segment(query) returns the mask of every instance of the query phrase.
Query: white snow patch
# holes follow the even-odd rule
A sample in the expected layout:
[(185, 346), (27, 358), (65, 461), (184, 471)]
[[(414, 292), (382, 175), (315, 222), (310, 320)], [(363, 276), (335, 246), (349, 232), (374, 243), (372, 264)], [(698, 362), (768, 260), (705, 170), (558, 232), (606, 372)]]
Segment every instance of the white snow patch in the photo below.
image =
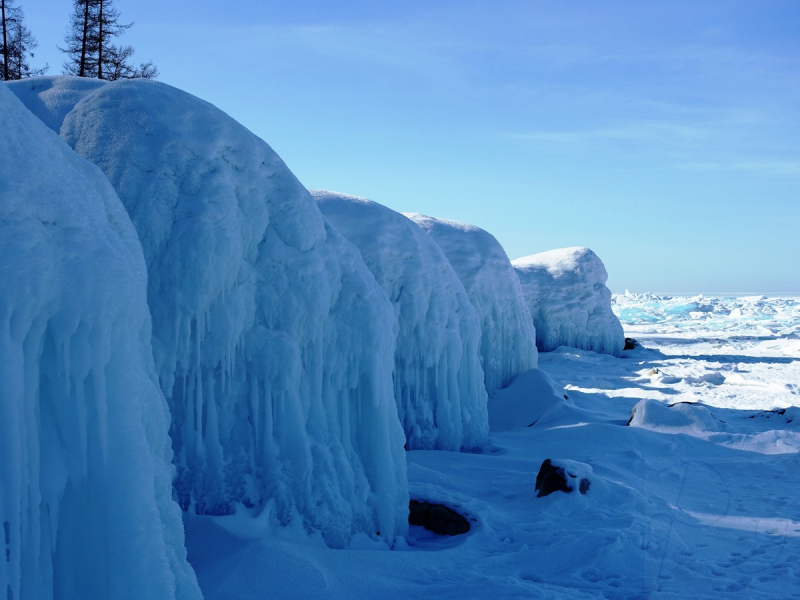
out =
[(699, 404), (687, 403), (681, 403), (670, 406), (658, 401), (650, 400), (642, 400), (633, 407), (629, 422), (630, 426), (646, 428), (666, 433), (683, 433), (698, 436), (703, 436), (709, 432), (718, 432), (727, 430), (725, 423), (716, 418), (707, 407)]

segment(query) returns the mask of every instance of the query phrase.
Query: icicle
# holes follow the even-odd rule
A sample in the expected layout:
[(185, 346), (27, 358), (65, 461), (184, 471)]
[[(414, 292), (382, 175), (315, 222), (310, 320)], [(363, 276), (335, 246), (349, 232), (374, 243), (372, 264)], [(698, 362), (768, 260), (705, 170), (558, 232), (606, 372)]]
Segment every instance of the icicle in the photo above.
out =
[[(318, 528), (331, 545), (342, 546), (358, 531), (388, 539), (406, 530), (407, 495), (403, 443), (392, 396), (392, 309), (355, 249), (327, 224), (312, 199), (270, 147), (214, 107), (178, 90), (155, 82), (119, 81), (90, 92), (64, 119), (61, 136), (81, 155), (98, 165), (107, 174), (136, 226), (148, 266), (148, 299), (161, 384), (177, 426), (171, 429), (174, 446), (180, 449), (178, 492), (182, 504), (194, 510), (223, 512), (264, 492), (274, 493), (277, 513), (285, 516), (299, 510), (308, 527)], [(351, 439), (340, 439), (340, 427), (328, 416), (339, 396), (375, 382), (374, 402), (345, 407), (361, 419), (360, 428), (350, 430)], [(264, 412), (274, 419), (258, 430), (261, 401), (252, 392), (264, 381)], [(292, 478), (292, 469), (314, 468), (313, 476), (301, 482)], [(324, 386), (331, 372), (336, 373), (337, 389)], [(370, 463), (372, 454), (381, 457), (381, 464)]]

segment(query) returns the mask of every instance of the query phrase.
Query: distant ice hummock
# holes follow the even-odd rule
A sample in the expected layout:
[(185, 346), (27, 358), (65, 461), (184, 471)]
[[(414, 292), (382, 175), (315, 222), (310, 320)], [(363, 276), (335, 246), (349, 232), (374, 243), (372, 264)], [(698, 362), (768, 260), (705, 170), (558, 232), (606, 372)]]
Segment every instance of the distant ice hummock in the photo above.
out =
[(393, 304), (396, 337), (394, 385), (398, 411), (405, 430), (409, 449), (435, 449), (455, 450), (481, 447), (486, 443), (488, 432), (487, 397), (479, 355), (481, 333), (479, 319), (460, 280), (438, 245), (407, 217), (370, 200), (333, 192), (313, 191), (313, 195), (324, 215), (359, 249), (366, 264)]
[(536, 330), (537, 345), (540, 351), (550, 351), (562, 345), (619, 356), (624, 346), (624, 334), (621, 324), (611, 309), (611, 293), (605, 284), (608, 277), (605, 267), (597, 255), (588, 248), (574, 247), (535, 254), (514, 260), (512, 264), (516, 270), (531, 312)]
[(201, 598), (194, 573), (187, 562), (180, 511), (172, 498), (172, 452), (168, 436), (169, 410), (157, 383), (150, 346), (151, 327), (146, 301), (147, 274), (138, 237), (122, 204), (101, 171), (78, 156), (0, 84), (0, 384), (0, 595), (9, 600), (32, 598)]
[(408, 497), (403, 440), (392, 394), (392, 308), (354, 248), (325, 221), (307, 191), (268, 145), (210, 104), (162, 83), (139, 80), (109, 83), (84, 95), (64, 119), (60, 135), (80, 154), (100, 167), (116, 190), (136, 228), (147, 266), (149, 307), (152, 314), (155, 368), (172, 413), (171, 434), (176, 455), (178, 500), (185, 509), (204, 514), (228, 514), (239, 504), (258, 507), (274, 501), (274, 513), (282, 524), (300, 518), (307, 529), (321, 531), (330, 546), (343, 546), (357, 532), (388, 541), (407, 530)]
[(496, 391), (509, 385), (520, 374), (537, 366), (537, 353), (533, 322), (518, 278), (503, 248), (494, 236), (482, 229), (462, 222), (435, 218), (415, 213), (406, 213), (410, 218), (432, 237), (443, 251), (462, 282), (481, 320), (481, 354), (487, 392), (491, 395)]

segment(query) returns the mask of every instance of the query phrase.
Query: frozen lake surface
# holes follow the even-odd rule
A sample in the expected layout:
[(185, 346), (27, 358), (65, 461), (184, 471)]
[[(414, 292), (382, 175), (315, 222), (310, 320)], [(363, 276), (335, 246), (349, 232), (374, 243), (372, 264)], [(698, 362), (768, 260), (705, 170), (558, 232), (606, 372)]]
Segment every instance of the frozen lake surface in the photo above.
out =
[[(407, 453), (411, 498), (443, 503), (466, 515), (473, 527), (468, 534), (446, 538), (416, 527), (390, 549), (366, 538), (353, 540), (349, 550), (330, 550), (318, 539), (276, 527), (267, 509), (256, 522), (237, 515), (226, 517), (191, 517), (186, 521), (189, 556), (207, 598), (575, 598), (800, 597), (800, 356), (800, 298), (739, 297), (733, 298), (619, 295), (612, 301), (627, 335), (643, 344), (619, 358), (563, 347), (540, 355), (540, 368), (562, 386), (569, 399), (549, 410), (533, 425), (490, 435), (490, 445), (480, 454), (417, 450)], [(541, 462), (548, 458), (576, 461), (590, 473), (591, 487), (585, 495), (559, 492), (537, 499), (534, 484)]]

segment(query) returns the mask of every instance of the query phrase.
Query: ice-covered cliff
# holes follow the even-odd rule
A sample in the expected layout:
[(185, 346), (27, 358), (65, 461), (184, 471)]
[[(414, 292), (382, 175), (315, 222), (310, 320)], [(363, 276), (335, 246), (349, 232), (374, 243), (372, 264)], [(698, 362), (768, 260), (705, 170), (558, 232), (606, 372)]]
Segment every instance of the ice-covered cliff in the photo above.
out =
[(0, 358), (0, 595), (9, 600), (32, 598), (200, 598), (200, 592), (186, 556), (180, 510), (172, 498), (172, 452), (168, 435), (169, 410), (157, 382), (150, 347), (150, 321), (146, 301), (146, 269), (137, 235), (119, 199), (101, 172), (77, 155), (0, 84)]
[(439, 247), (410, 219), (384, 206), (366, 199), (332, 192), (314, 191), (313, 195), (323, 213), (344, 236), (358, 247), (365, 262), (394, 305), (396, 337), (394, 386), (398, 410), (410, 449), (453, 449), (481, 447), (486, 441), (488, 433), (487, 399), (479, 357), (480, 341), (480, 322), (461, 282)]
[(481, 320), (481, 354), (487, 392), (491, 395), (497, 390), (506, 387), (520, 374), (537, 366), (537, 352), (534, 326), (517, 276), (505, 251), (495, 237), (483, 229), (461, 222), (430, 217), (409, 212), (407, 216), (415, 222), (435, 240), (446, 256), (465, 287), (471, 302), (476, 309)]
[(176, 455), (178, 500), (184, 509), (207, 514), (227, 514), (238, 502), (250, 507), (271, 503), (277, 519), (284, 523), (301, 518), (306, 528), (321, 531), (329, 544), (342, 547), (356, 531), (387, 540), (405, 531), (408, 500), (402, 432), (394, 404), (391, 379), (393, 360), (392, 307), (354, 248), (324, 220), (311, 197), (269, 146), (212, 105), (162, 83), (137, 80), (109, 83), (87, 94), (68, 112), (60, 129), (62, 138), (81, 155), (100, 167), (116, 190), (136, 228), (147, 266), (149, 307), (152, 315), (155, 368), (172, 413), (171, 434)]
[(516, 270), (532, 315), (536, 331), (537, 345), (540, 351), (550, 351), (562, 345), (619, 356), (624, 346), (624, 336), (621, 324), (611, 309), (611, 291), (605, 286), (608, 276), (601, 259), (588, 248), (575, 247), (553, 250), (517, 259), (511, 262)]

